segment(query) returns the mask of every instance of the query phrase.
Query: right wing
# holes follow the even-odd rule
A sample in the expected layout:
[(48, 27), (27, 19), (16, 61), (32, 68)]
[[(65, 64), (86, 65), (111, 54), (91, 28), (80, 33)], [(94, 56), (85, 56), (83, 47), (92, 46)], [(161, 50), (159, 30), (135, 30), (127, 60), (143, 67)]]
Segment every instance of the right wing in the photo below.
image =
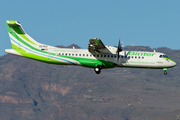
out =
[(89, 52), (102, 53), (111, 53), (106, 47), (103, 43), (99, 38), (93, 38), (89, 40), (88, 48)]

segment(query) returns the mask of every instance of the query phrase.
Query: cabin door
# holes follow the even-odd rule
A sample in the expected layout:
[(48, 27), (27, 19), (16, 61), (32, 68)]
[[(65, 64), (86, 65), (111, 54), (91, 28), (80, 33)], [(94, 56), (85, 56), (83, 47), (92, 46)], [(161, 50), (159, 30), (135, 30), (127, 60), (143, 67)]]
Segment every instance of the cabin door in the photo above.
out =
[(51, 61), (52, 59), (52, 53), (49, 53), (47, 59), (47, 61)]

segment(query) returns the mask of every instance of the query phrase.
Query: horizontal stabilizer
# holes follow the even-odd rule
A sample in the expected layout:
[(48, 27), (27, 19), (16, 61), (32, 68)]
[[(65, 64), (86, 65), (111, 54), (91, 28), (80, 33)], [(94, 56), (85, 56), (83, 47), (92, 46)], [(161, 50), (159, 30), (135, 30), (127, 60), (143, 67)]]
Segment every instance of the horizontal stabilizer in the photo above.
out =
[(5, 49), (4, 52), (16, 55), (21, 56), (22, 56), (22, 55), (13, 49)]

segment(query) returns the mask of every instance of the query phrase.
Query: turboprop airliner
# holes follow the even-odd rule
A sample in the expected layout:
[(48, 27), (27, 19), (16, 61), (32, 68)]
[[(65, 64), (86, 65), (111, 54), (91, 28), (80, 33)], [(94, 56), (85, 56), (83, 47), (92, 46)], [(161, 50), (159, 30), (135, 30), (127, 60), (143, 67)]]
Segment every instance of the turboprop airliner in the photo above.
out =
[(167, 73), (168, 68), (172, 68), (172, 67), (176, 66), (176, 62), (170, 59), (166, 54), (154, 51), (155, 52), (135, 51), (123, 51), (119, 39), (118, 47), (109, 46), (105, 46), (102, 41), (98, 38), (93, 38), (89, 40), (88, 49), (79, 49), (71, 48), (73, 49), (65, 48), (61, 48), (55, 47), (48, 45), (42, 44), (36, 41), (26, 33), (21, 25), (18, 21), (14, 21), (10, 20), (11, 21), (6, 21), (6, 23), (10, 39), (12, 46), (13, 49), (5, 49), (5, 52), (8, 53), (16, 55), (21, 56), (40, 61), (52, 64), (63, 65), (74, 65), (86, 67), (91, 68), (93, 68), (96, 74), (100, 74), (101, 70), (104, 69), (119, 67), (137, 68), (158, 69), (163, 69), (165, 76)]

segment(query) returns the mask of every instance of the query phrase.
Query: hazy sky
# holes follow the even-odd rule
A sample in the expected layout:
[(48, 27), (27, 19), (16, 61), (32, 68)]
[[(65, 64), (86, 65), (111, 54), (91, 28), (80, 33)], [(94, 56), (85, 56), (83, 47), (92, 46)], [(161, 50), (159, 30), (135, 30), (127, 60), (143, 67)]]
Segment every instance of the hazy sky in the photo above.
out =
[(131, 45), (149, 46), (152, 48), (163, 47), (167, 47), (173, 49), (180, 49), (180, 0), (27, 0), (10, 0), (12, 1), (4, 0), (0, 0), (0, 33), (1, 38), (0, 51), (0, 56), (4, 55), (4, 49), (11, 48), (11, 46), (5, 22), (7, 20), (15, 20), (19, 21), (22, 25), (25, 31), (38, 42), (54, 46), (58, 45), (62, 45), (67, 46), (74, 43), (85, 49), (87, 48), (90, 38), (96, 37), (101, 39), (105, 45), (110, 45), (117, 46), (119, 37), (123, 43), (124, 46)]

